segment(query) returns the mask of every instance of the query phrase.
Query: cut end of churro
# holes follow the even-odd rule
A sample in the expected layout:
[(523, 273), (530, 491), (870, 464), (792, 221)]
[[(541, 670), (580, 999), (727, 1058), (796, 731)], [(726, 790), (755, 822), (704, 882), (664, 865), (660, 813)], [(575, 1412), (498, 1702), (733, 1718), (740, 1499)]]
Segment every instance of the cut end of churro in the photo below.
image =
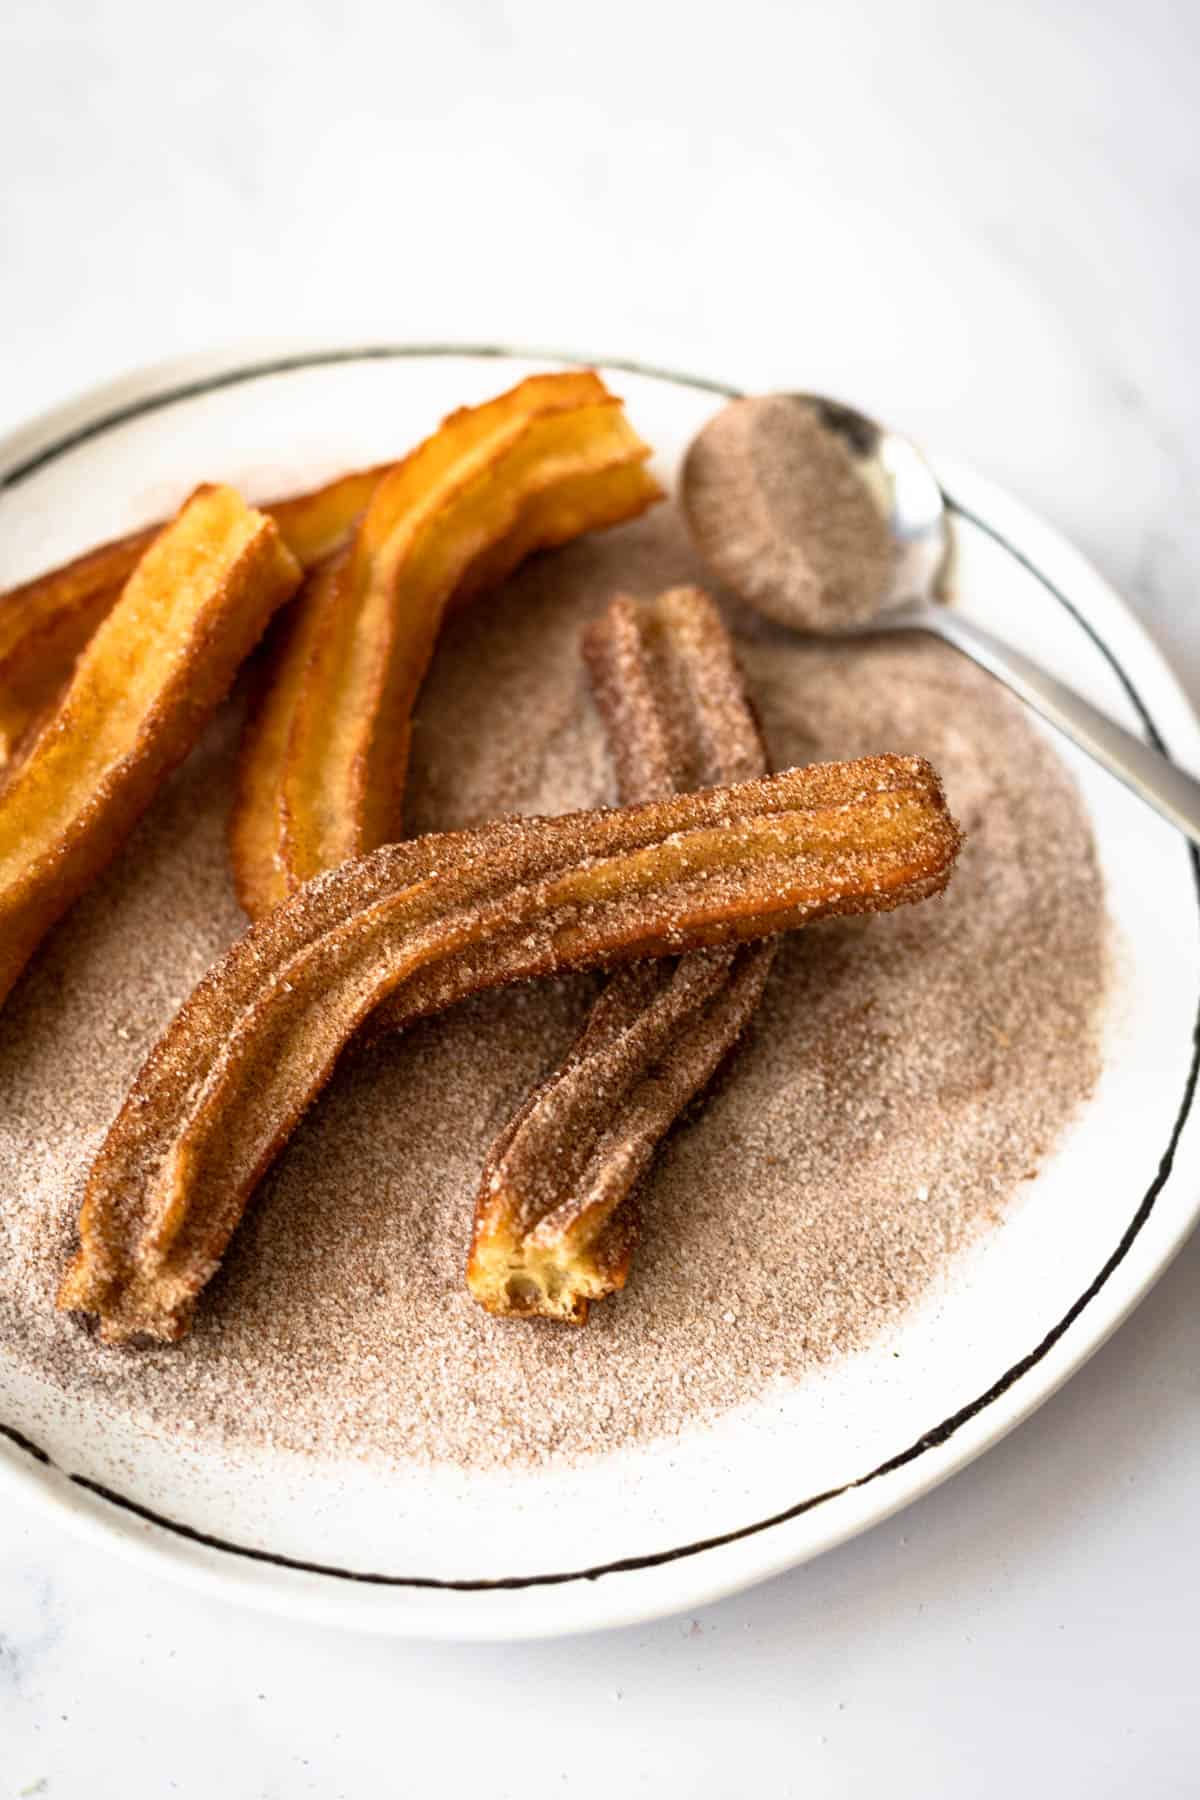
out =
[[(467, 1268), (467, 1285), (474, 1298), (492, 1315), (520, 1319), (544, 1318), (577, 1325), (586, 1323), (590, 1304), (623, 1288), (628, 1276), (636, 1240), (636, 1219), (630, 1206), (609, 1222), (598, 1240), (583, 1249), (562, 1239), (544, 1246), (500, 1226), (493, 1234), (484, 1229), (476, 1236)], [(503, 1193), (495, 1193), (498, 1216), (509, 1213)]]
[(187, 1334), (195, 1308), (197, 1288), (190, 1282), (173, 1284), (156, 1270), (148, 1280), (138, 1276), (127, 1282), (106, 1277), (95, 1269), (83, 1250), (77, 1253), (61, 1281), (56, 1300), (58, 1310), (95, 1315), (97, 1336), (104, 1344), (140, 1346), (177, 1342)]

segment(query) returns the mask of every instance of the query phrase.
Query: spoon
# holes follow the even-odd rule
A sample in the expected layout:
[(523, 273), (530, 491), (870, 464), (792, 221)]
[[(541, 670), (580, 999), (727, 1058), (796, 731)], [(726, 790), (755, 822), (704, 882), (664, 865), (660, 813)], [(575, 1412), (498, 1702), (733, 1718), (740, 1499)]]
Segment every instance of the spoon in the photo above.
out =
[(889, 589), (874, 617), (821, 631), (832, 638), (849, 639), (900, 631), (920, 631), (942, 638), (995, 677), (1194, 842), (1200, 845), (1200, 782), (1120, 725), (1018, 650), (935, 598), (951, 547), (945, 497), (927, 461), (909, 440), (885, 429), (860, 412), (822, 396), (807, 394), (793, 397), (807, 405), (822, 428), (844, 445), (865, 483), (883, 507), (896, 554)]

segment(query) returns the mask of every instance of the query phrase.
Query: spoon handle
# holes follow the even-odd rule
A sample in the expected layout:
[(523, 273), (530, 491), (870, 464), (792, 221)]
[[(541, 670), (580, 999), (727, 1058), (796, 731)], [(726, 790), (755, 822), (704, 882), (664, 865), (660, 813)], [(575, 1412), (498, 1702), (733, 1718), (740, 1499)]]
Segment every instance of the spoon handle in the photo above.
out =
[(1005, 684), (1027, 704), (1101, 764), (1195, 843), (1200, 845), (1200, 782), (1129, 732), (1018, 651), (952, 610), (930, 607), (913, 617), (912, 623), (943, 638)]

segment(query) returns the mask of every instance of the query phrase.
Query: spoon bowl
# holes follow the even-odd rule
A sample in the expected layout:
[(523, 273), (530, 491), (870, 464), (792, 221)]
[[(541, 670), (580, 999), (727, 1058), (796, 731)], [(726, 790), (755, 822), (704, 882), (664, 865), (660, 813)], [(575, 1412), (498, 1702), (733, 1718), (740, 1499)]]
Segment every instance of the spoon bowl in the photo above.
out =
[(1196, 843), (1200, 845), (1200, 782), (1110, 718), (1015, 647), (994, 636), (938, 599), (953, 543), (945, 496), (929, 464), (915, 445), (855, 409), (821, 395), (795, 395), (806, 404), (822, 428), (843, 445), (887, 521), (894, 548), (893, 575), (878, 613), (869, 620), (841, 626), (823, 634), (840, 640), (891, 632), (917, 630), (940, 637), (981, 666)]

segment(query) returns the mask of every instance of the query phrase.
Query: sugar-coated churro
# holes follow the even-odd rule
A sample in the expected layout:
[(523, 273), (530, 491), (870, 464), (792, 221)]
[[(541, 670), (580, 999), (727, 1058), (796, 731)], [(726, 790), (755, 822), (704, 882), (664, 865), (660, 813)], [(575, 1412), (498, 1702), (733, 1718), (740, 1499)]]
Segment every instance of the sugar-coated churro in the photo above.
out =
[(80, 1250), (61, 1284), (59, 1305), (95, 1315), (105, 1340), (178, 1339), (227, 1245), (255, 1185), (328, 1077), (343, 1046), (385, 998), (399, 1023), (436, 1012), (476, 991), (543, 974), (737, 943), (831, 916), (887, 910), (938, 893), (948, 881), (960, 841), (935, 772), (919, 757), (875, 757), (799, 770), (614, 811), (496, 822), (473, 831), (389, 846), (313, 881), (239, 940), (197, 988), (144, 1066), (92, 1168), (79, 1217)]
[(0, 789), (0, 1001), (5, 997), (36, 944), (112, 857), (168, 773), (186, 756), (276, 607), (297, 589), (301, 571), (273, 521), (245, 504), (231, 488), (200, 487), (146, 551), (87, 648), (60, 702)]
[[(758, 1004), (776, 948), (770, 941), (741, 950), (697, 951), (679, 961), (633, 965), (612, 976), (565, 1061), (533, 1093), (500, 1135), (485, 1164), (476, 1204), (466, 1281), (488, 1311), (504, 1317), (549, 1317), (583, 1323), (590, 1303), (620, 1289), (627, 1278), (637, 1233), (633, 1195), (661, 1140), (733, 1048)], [(585, 634), (585, 654), (617, 774), (619, 798), (626, 804), (765, 774), (766, 756), (728, 636), (714, 603), (698, 590), (682, 588), (643, 602), (620, 596)]]

